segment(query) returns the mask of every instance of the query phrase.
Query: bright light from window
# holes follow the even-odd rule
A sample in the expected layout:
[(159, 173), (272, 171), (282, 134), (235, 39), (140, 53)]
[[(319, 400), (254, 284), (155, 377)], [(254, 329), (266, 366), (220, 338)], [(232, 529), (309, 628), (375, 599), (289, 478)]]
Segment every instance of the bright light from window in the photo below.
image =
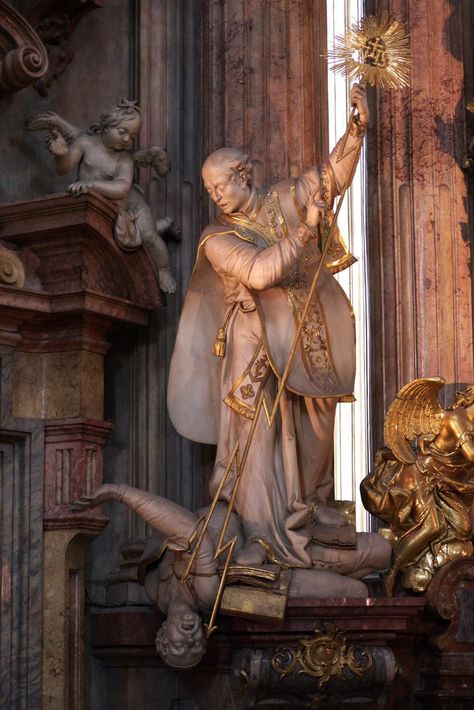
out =
[[(339, 404), (336, 416), (335, 439), (335, 498), (341, 500), (356, 500), (356, 524), (359, 531), (368, 531), (370, 518), (360, 501), (359, 484), (370, 469), (370, 424), (368, 408), (369, 371), (368, 306), (365, 224), (366, 187), (365, 182), (365, 157), (363, 153), (351, 187), (346, 196), (338, 220), (339, 227), (351, 252), (358, 258), (358, 262), (337, 276), (352, 303), (356, 321), (357, 345), (357, 371), (354, 393), (357, 401), (353, 404)], [(345, 131), (350, 110), (349, 99), (350, 84), (341, 76), (328, 71), (329, 144), (332, 148)], [(327, 0), (328, 33), (327, 38), (329, 48), (333, 45), (335, 35), (343, 34), (346, 27), (362, 18), (362, 0)]]

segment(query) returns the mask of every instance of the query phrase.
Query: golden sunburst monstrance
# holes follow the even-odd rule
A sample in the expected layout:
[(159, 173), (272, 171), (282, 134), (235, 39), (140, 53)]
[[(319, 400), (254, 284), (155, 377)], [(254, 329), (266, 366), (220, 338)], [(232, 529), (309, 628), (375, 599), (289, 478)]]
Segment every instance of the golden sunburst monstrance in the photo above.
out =
[(387, 13), (383, 13), (380, 18), (370, 16), (349, 27), (344, 35), (336, 36), (334, 46), (328, 53), (329, 66), (337, 73), (342, 73), (352, 80), (360, 80), (374, 86), (379, 86), (393, 89), (406, 87), (410, 86), (410, 74), (411, 62), (408, 37), (402, 24), (397, 21), (391, 22)]

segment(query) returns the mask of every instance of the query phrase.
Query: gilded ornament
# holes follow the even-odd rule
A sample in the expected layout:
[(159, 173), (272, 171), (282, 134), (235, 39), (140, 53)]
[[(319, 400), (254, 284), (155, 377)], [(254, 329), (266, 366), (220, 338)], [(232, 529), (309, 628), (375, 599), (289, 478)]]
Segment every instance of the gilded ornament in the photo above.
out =
[(240, 388), (241, 395), (243, 399), (249, 399), (255, 396), (255, 392), (253, 387), (250, 383), (241, 387)]
[(354, 646), (347, 647), (346, 638), (331, 622), (324, 625), (324, 632), (316, 632), (314, 639), (303, 639), (299, 643), (303, 646), (303, 650), (287, 647), (279, 648), (272, 659), (272, 668), (283, 678), (296, 671), (300, 674), (305, 674), (317, 678), (318, 688), (322, 688), (331, 678), (336, 676), (341, 677), (346, 667), (356, 675), (361, 676), (373, 666), (373, 656), (367, 651)]
[(437, 396), (445, 381), (441, 377), (415, 379), (401, 389), (388, 411), (385, 426), (385, 437), (388, 447), (377, 452), (375, 463), (375, 472), (364, 479), (361, 485), (362, 500), (367, 509), (389, 525), (380, 531), (393, 546), (393, 560), (385, 582), (387, 595), (392, 596), (396, 577), (402, 572), (402, 585), (420, 593), (426, 590), (436, 570), (451, 560), (473, 554), (472, 533), (470, 511), (474, 494), (474, 384), (457, 393), (455, 401), (444, 411)]
[(383, 13), (379, 19), (373, 16), (369, 16), (348, 28), (345, 34), (336, 37), (335, 45), (328, 53), (329, 62), (332, 69), (338, 73), (342, 73), (351, 80), (359, 79), (370, 84), (392, 89), (408, 87), (410, 82), (411, 61), (410, 57), (409, 40), (402, 23), (396, 21), (390, 22), (388, 13)]

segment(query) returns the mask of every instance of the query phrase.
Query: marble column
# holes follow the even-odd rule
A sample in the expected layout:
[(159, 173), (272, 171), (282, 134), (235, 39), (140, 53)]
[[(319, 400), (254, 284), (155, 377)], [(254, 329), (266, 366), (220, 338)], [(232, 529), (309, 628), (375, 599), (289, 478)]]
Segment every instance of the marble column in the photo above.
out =
[[(0, 707), (22, 710), (35, 710), (41, 707), (42, 606), (43, 599), (42, 570), (44, 424), (39, 421), (13, 418), (11, 406), (14, 386), (13, 370), (12, 323), (0, 317), (0, 569)], [(0, 298), (4, 288), (0, 286)]]
[(472, 282), (472, 217), (469, 213), (465, 175), (460, 166), (466, 148), (466, 103), (472, 96), (472, 9), (470, 1), (433, 0), (428, 11), (425, 5), (414, 0), (389, 0), (368, 4), (367, 11), (388, 9), (391, 16), (407, 23), (413, 61), (411, 90), (378, 91), (374, 101), (373, 122), (369, 137), (369, 234), (373, 376), (372, 401), (376, 447), (383, 441), (383, 415), (401, 386), (416, 377), (443, 376), (447, 383), (445, 398), (450, 400), (458, 386), (474, 381)]

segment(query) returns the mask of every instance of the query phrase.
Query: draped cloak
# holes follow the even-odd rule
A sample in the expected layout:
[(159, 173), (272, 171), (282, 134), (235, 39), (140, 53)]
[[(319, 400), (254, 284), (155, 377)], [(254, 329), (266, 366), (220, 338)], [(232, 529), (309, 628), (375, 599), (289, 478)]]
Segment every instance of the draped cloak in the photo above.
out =
[[(318, 195), (330, 204), (338, 189), (330, 161), (306, 176), (281, 182), (259, 196), (267, 227), (240, 215), (223, 215), (204, 230), (181, 317), (169, 375), (168, 408), (171, 419), (178, 432), (191, 440), (218, 445), (215, 465), (210, 485), (211, 497), (216, 492), (236, 443), (242, 456), (262, 389), (266, 413), (272, 408), (278, 384), (285, 367), (308, 291), (321, 257), (323, 235), (304, 246), (295, 235), (311, 196)], [(332, 489), (332, 468), (334, 416), (337, 400), (351, 398), (355, 373), (355, 333), (353, 312), (344, 291), (331, 274), (353, 263), (339, 235), (335, 237), (304, 324), (275, 421), (271, 428), (264, 410), (260, 412), (235, 499), (235, 509), (241, 519), (246, 540), (260, 540), (278, 562), (297, 567), (311, 567), (311, 505), (326, 501)], [(229, 501), (237, 476), (235, 461), (219, 498)], [(225, 357), (214, 356), (213, 345), (220, 327), (226, 331)]]

